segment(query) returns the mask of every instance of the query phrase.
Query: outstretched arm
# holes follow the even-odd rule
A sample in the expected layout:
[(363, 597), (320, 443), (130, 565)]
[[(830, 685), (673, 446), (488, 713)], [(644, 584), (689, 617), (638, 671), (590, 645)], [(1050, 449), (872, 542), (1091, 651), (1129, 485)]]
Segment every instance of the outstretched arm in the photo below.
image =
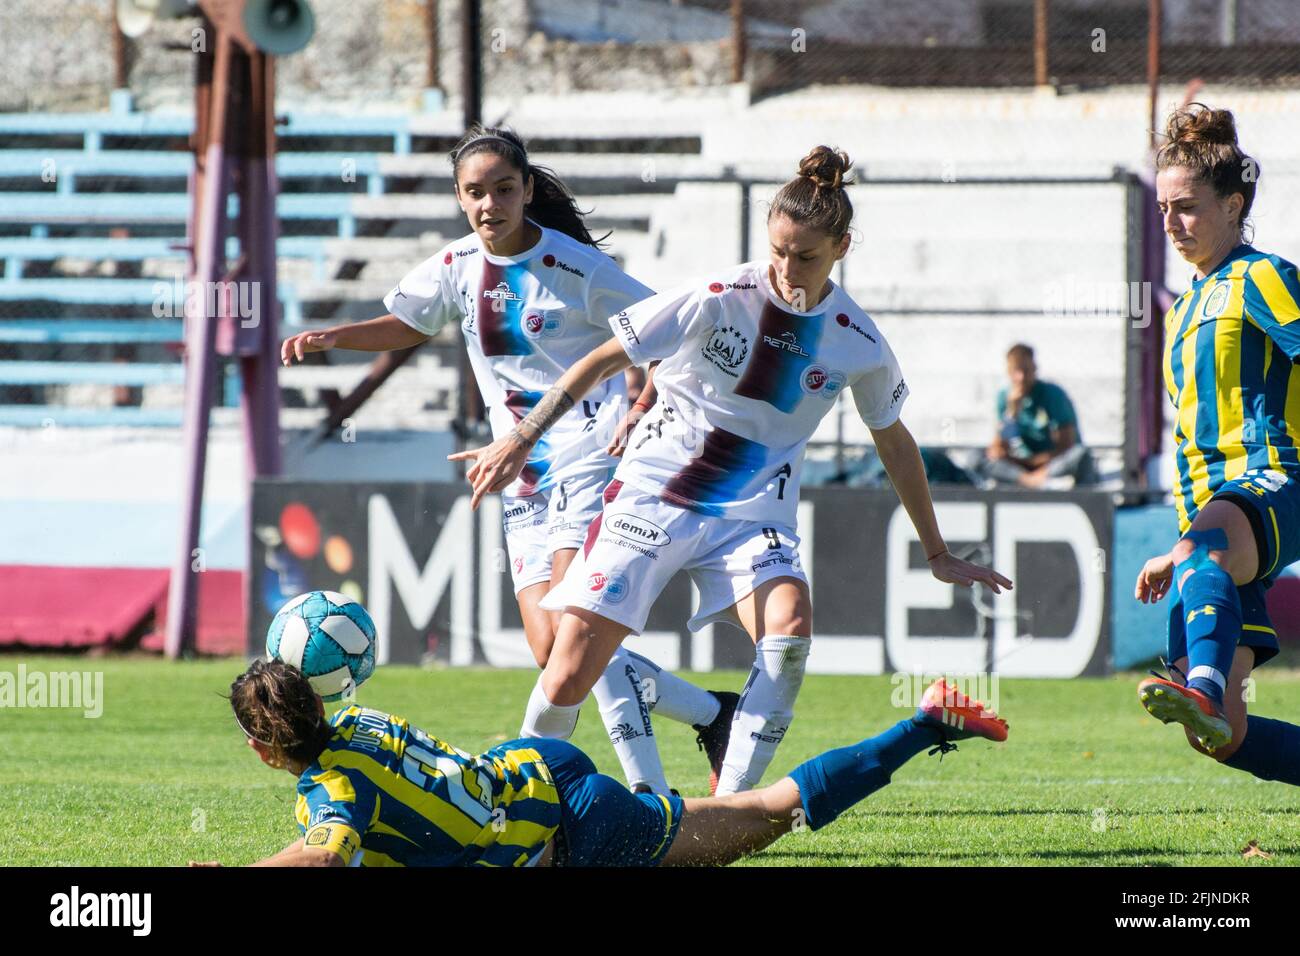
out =
[[(304, 840), (300, 838), (279, 853), (249, 865), (255, 867), (303, 867), (344, 866), (343, 860), (338, 854), (326, 849), (305, 847)], [(199, 862), (190, 860), (189, 867), (221, 867), (218, 861)]]
[(476, 509), (484, 494), (499, 491), (511, 483), (521, 472), (532, 448), (544, 433), (597, 384), (631, 366), (632, 361), (616, 339), (611, 339), (575, 363), (543, 397), (526, 417), (522, 419), (509, 434), (483, 448), (471, 449), (448, 456), (451, 461), (471, 459), (475, 462), (467, 472), (466, 477), (473, 487), (472, 508)]
[(420, 332), (390, 313), (370, 320), (299, 333), (284, 340), (281, 347), (281, 361), (287, 366), (304, 359), (306, 353), (330, 350), (336, 348), (363, 351), (385, 351), (408, 348), (428, 340), (429, 336)]
[(976, 583), (985, 584), (998, 594), (1002, 588), (1012, 589), (1012, 582), (994, 570), (959, 559), (949, 552), (939, 529), (919, 448), (900, 419), (882, 429), (871, 429), (879, 456), (887, 471), (899, 498), (917, 531), (932, 572), (938, 580), (969, 587)]

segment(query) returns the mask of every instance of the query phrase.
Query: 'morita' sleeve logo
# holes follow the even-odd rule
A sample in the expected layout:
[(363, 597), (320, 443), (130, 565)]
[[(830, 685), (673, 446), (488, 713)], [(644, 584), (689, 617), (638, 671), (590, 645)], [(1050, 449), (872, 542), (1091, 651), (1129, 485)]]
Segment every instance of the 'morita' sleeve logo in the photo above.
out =
[(728, 290), (753, 291), (759, 287), (753, 282), (729, 282), (725, 283), (717, 281), (713, 281), (708, 286), (709, 293), (718, 294)]

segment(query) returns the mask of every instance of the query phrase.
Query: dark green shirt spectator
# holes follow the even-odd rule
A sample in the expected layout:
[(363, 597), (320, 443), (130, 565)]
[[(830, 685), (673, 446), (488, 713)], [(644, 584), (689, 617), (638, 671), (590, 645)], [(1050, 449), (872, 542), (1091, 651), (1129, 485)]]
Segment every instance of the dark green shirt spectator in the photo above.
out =
[(1007, 388), (1001, 389), (997, 396), (997, 409), (1002, 437), (1007, 441), (1012, 458), (1027, 458), (1034, 454), (1053, 451), (1052, 432), (1064, 426), (1075, 425), (1077, 434), (1077, 417), (1071, 400), (1060, 386), (1040, 380), (1036, 380), (1022, 402), (1017, 414), (1012, 418), (1007, 415)]

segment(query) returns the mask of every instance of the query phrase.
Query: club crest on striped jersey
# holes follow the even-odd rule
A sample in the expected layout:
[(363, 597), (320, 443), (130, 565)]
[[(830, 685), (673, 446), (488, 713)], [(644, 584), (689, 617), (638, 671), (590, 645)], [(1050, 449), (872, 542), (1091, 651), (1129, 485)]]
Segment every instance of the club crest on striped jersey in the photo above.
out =
[(1220, 284), (1208, 295), (1202, 310), (1202, 315), (1208, 319), (1217, 318), (1225, 311), (1230, 293), (1229, 286), (1225, 284)]
[(725, 373), (733, 377), (738, 377), (736, 370), (742, 365), (749, 352), (749, 341), (746, 335), (730, 324), (715, 329), (703, 349), (704, 357)]
[(536, 310), (528, 310), (521, 320), (522, 331), (530, 338), (553, 337), (560, 335), (562, 320), (560, 313)]
[(803, 371), (800, 381), (801, 386), (806, 393), (832, 399), (837, 395), (847, 379), (843, 373), (832, 371), (819, 364), (813, 364)]

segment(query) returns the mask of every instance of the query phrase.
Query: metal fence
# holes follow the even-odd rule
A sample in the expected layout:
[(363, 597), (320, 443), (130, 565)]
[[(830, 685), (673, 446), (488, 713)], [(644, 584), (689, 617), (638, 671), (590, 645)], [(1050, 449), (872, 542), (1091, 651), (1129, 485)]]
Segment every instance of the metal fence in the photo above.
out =
[[(696, 85), (745, 81), (758, 93), (782, 91), (817, 84), (866, 83), (899, 86), (1078, 86), (1146, 82), (1154, 51), (1163, 79), (1292, 84), (1300, 80), (1300, 25), (1292, 0), (1192, 0), (1178, 3), (1156, 0), (930, 0), (913, 4), (894, 0), (579, 0), (534, 0), (529, 5), (540, 62), (550, 53), (571, 65), (565, 82), (582, 89), (608, 88), (635, 67), (639, 85)], [(1159, 36), (1158, 50), (1152, 51), (1152, 34)]]
[[(485, 97), (547, 92), (686, 89), (745, 81), (758, 95), (818, 84), (863, 83), (913, 87), (1086, 86), (1146, 82), (1154, 53), (1162, 80), (1286, 85), (1300, 82), (1300, 23), (1294, 0), (667, 0), (311, 0), (318, 27), (310, 49), (279, 64), (281, 103), (298, 107), (411, 108), (429, 103), (428, 95), (455, 100), (462, 94), (465, 11), (477, 7)], [(0, 110), (101, 109), (113, 88), (128, 86), (143, 109), (188, 105), (192, 68), (193, 21), (162, 22), (138, 41), (119, 37), (113, 23), (114, 0), (12, 0), (0, 6), (0, 54), (11, 67), (10, 81), (0, 91)], [(1152, 50), (1153, 24), (1158, 24), (1159, 48)]]
[[(814, 83), (871, 83), (898, 86), (1085, 86), (1146, 82), (1152, 53), (1157, 53), (1159, 74), (1166, 82), (1188, 80), (1295, 83), (1300, 76), (1300, 27), (1290, 0), (1204, 0), (1179, 4), (1157, 0), (933, 0), (923, 3), (893, 3), (880, 0), (842, 0), (789, 4), (765, 0), (750, 0), (742, 5), (749, 24), (779, 24), (789, 33), (783, 45), (750, 31), (745, 73), (764, 87), (787, 89)], [(1159, 37), (1158, 50), (1151, 50), (1153, 34)]]

